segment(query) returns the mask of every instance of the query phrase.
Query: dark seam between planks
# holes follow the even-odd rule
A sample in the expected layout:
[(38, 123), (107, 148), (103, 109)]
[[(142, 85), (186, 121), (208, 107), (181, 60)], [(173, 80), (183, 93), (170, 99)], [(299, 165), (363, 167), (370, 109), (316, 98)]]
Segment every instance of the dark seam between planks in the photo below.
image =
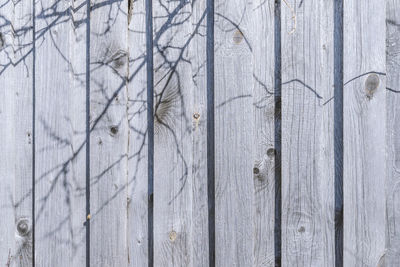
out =
[(90, 0), (86, 0), (86, 10), (87, 14), (86, 23), (86, 193), (86, 225), (86, 267), (90, 267), (90, 205), (90, 8)]
[(274, 76), (275, 90), (274, 94), (275, 110), (274, 116), (275, 126), (274, 143), (276, 151), (275, 166), (275, 210), (274, 235), (275, 267), (281, 267), (281, 90), (282, 86), (281, 77), (281, 6), (280, 0), (275, 0), (274, 25), (274, 49), (275, 57)]
[(36, 103), (36, 84), (35, 79), (36, 75), (36, 70), (35, 66), (36, 62), (36, 46), (35, 41), (36, 37), (35, 26), (35, 18), (36, 14), (35, 5), (35, 0), (32, 0), (32, 15), (33, 13), (32, 20), (32, 53), (33, 51), (32, 60), (32, 171), (32, 212), (32, 266), (35, 267), (35, 136), (36, 138), (35, 129)]
[(206, 50), (207, 70), (206, 68), (207, 76), (207, 186), (208, 208), (208, 227), (209, 249), (209, 267), (215, 267), (215, 158), (214, 113), (214, 39), (214, 0), (207, 0), (207, 25)]
[(343, 267), (343, 126), (343, 89), (344, 85), (343, 81), (343, 0), (339, 0), (334, 2), (334, 82), (334, 153), (335, 175), (334, 183), (335, 205), (335, 267)]
[(153, 105), (154, 86), (153, 63), (153, 25), (152, 21), (153, 17), (152, 12), (152, 0), (146, 0), (146, 46), (147, 80), (147, 116), (148, 138), (148, 266), (153, 267), (154, 258), (153, 245), (153, 189), (154, 181), (153, 177), (154, 171), (154, 128)]

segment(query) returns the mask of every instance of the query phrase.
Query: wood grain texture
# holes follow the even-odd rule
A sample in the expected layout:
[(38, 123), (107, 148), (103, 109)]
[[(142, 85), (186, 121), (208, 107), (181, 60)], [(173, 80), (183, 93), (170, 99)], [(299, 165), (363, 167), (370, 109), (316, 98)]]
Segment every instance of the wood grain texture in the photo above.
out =
[(274, 77), (275, 55), (274, 51), (275, 41), (274, 31), (275, 7), (275, 1), (268, 1), (258, 0), (253, 2), (251, 17), (251, 23), (252, 27), (248, 30), (248, 35), (253, 45), (253, 82), (254, 86), (253, 97), (254, 119), (254, 135), (253, 139), (255, 160), (253, 169), (254, 179), (255, 212), (253, 217), (255, 229), (254, 252), (254, 266), (274, 266), (275, 254), (274, 242), (275, 202), (275, 170), (276, 166), (275, 157), (276, 153), (275, 148), (275, 100)]
[(36, 98), (35, 103), (36, 112), (35, 123), (35, 251), (35, 266), (83, 266), (85, 262), (85, 229), (83, 225), (85, 218), (85, 141), (85, 67), (86, 27), (82, 21), (86, 18), (84, 1), (67, 2), (63, 1), (43, 0), (35, 2), (35, 15), (36, 57), (35, 66), (36, 70), (35, 83)]
[(148, 187), (148, 143), (146, 89), (146, 44), (145, 1), (138, 1), (130, 0), (128, 37), (129, 55), (128, 111), (129, 131), (128, 174), (128, 219), (127, 223), (128, 255), (128, 262), (129, 266), (148, 266), (148, 197), (147, 193)]
[(204, 33), (200, 26), (205, 24), (204, 4), (197, 1), (172, 1), (158, 0), (153, 2), (154, 48), (154, 80), (155, 88), (154, 111), (155, 144), (154, 153), (154, 266), (203, 266), (208, 262), (207, 231), (207, 209), (205, 191), (206, 193), (205, 136), (205, 87), (203, 66), (205, 59), (205, 39), (198, 34), (199, 29)]
[(216, 186), (215, 195), (216, 266), (252, 266), (254, 262), (254, 223), (253, 219), (254, 209), (254, 180), (253, 171), (255, 154), (253, 137), (255, 132), (254, 125), (253, 90), (253, 64), (250, 41), (252, 8), (252, 4), (244, 1), (234, 1), (216, 0), (215, 5), (215, 61), (214, 65), (215, 77), (215, 182)]
[(33, 65), (32, 42), (33, 37), (32, 24), (32, 2), (19, 2), (3, 0), (0, 4), (0, 114), (0, 146), (2, 151), (0, 157), (0, 266), (32, 266), (32, 147), (33, 143), (32, 120)]
[[(343, 139), (344, 239), (344, 266), (400, 266), (400, 177), (399, 173), (400, 137), (400, 4), (398, 0), (344, 0), (343, 59), (344, 81), (344, 112), (340, 112), (337, 97), (341, 63), (337, 24), (341, 9), (333, 0), (215, 0), (215, 63), (212, 69), (215, 83), (215, 150), (211, 154), (215, 159), (215, 238), (216, 266), (273, 266), (277, 251), (275, 236), (275, 178), (282, 169), (282, 266), (339, 266), (335, 260), (335, 171), (342, 160), (341, 150), (336, 147)], [(23, 1), (0, 0), (0, 243), (0, 266), (85, 266), (86, 170), (90, 167), (90, 266), (147, 266), (149, 262), (148, 181), (148, 148), (147, 79), (146, 66), (146, 21), (144, 0), (51, 0)], [(207, 67), (206, 57), (207, 25), (206, 0), (153, 0), (154, 30), (154, 197), (154, 266), (209, 266), (207, 170)], [(279, 59), (275, 47), (281, 44), (282, 69), (281, 96), (276, 94)], [(281, 2), (281, 29), (280, 34), (273, 8)], [(275, 151), (281, 122), (282, 151)], [(335, 141), (339, 123), (344, 129), (344, 136)], [(86, 15), (88, 1), (91, 6), (90, 20)], [(90, 122), (86, 119), (88, 102), (90, 109)], [(282, 156), (282, 167), (277, 161), (277, 155)], [(35, 225), (35, 240), (33, 245), (33, 221)], [(90, 159), (84, 155), (88, 146)]]
[(286, 3), (282, 2), (282, 105), (282, 266), (334, 266), (334, 257), (335, 253), (334, 240), (334, 159), (333, 140), (334, 136), (333, 121), (333, 55), (334, 51), (333, 42), (333, 1), (307, 1), (291, 0)]
[(90, 33), (90, 104), (91, 130), (90, 137), (91, 143), (90, 147), (91, 195), (90, 203), (91, 207), (90, 254), (92, 266), (128, 266), (127, 222), (128, 172), (128, 162), (127, 158), (128, 148), (127, 90), (128, 60), (128, 1), (105, 1), (97, 0), (91, 2)]
[(400, 32), (400, 2), (395, 0), (388, 0), (387, 3), (386, 23), (387, 53), (386, 57), (387, 85), (386, 97), (387, 105), (387, 187), (386, 195), (387, 199), (387, 220), (386, 255), (385, 260), (386, 266), (400, 266), (400, 177), (399, 173), (400, 167), (400, 113)]
[(344, 249), (344, 266), (376, 266), (385, 251), (385, 234), (386, 204), (385, 187), (387, 170), (386, 165), (386, 79), (385, 74), (386, 64), (385, 19), (386, 15), (385, 4), (377, 0), (359, 1), (344, 1), (344, 140)]
[(208, 229), (208, 211), (207, 204), (208, 200), (207, 191), (207, 118), (206, 89), (206, 1), (192, 1), (191, 20), (192, 24), (190, 42), (188, 49), (188, 57), (190, 60), (192, 76), (192, 94), (191, 98), (192, 104), (192, 112), (191, 116), (192, 124), (192, 164), (191, 168), (192, 182), (192, 187), (191, 218), (192, 222), (191, 229), (193, 238), (191, 246), (193, 255), (191, 266), (196, 267), (207, 266), (209, 262)]

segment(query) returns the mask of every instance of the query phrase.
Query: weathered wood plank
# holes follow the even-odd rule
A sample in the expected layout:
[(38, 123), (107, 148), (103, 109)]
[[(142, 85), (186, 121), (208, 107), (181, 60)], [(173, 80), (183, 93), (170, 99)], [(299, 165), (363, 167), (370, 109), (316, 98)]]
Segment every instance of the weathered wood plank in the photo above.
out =
[(214, 65), (215, 77), (215, 179), (216, 188), (215, 192), (216, 266), (251, 266), (254, 262), (254, 229), (253, 225), (254, 203), (254, 180), (253, 172), (255, 152), (254, 146), (253, 70), (252, 49), (250, 43), (251, 28), (252, 4), (245, 1), (236, 1), (216, 0), (215, 5), (215, 61)]
[(334, 242), (334, 161), (333, 96), (334, 92), (333, 83), (333, 62), (334, 58), (333, 27), (334, 16), (333, 1), (323, 1), (313, 0), (309, 1), (289, 0), (282, 3), (281, 9), (282, 15), (282, 163), (282, 266), (335, 266), (334, 257), (335, 253)]
[(209, 248), (208, 244), (209, 240), (208, 231), (208, 215), (207, 176), (207, 129), (206, 78), (206, 1), (192, 1), (191, 20), (192, 27), (191, 32), (193, 36), (188, 48), (188, 57), (190, 60), (192, 75), (192, 89), (191, 93), (192, 109), (192, 164), (191, 168), (192, 176), (192, 195), (191, 212), (192, 250), (193, 255), (191, 266), (201, 267), (209, 265)]
[(84, 22), (86, 10), (85, 1), (81, 0), (71, 2), (47, 0), (35, 1), (35, 15), (36, 57), (35, 66), (36, 70), (35, 83), (36, 98), (35, 103), (36, 112), (35, 121), (35, 250), (35, 266), (83, 266), (85, 262), (85, 229), (83, 224), (85, 220), (85, 168), (85, 130), (86, 124), (85, 115), (85, 70), (86, 26)]
[(400, 177), (399, 173), (400, 167), (400, 163), (399, 159), (400, 153), (400, 121), (400, 33), (400, 2), (395, 0), (387, 0), (386, 24), (387, 52), (386, 58), (387, 82), (387, 95), (386, 99), (387, 103), (387, 156), (387, 189), (386, 193), (387, 201), (387, 236), (386, 240), (387, 244), (385, 262), (387, 266), (400, 266)]
[(208, 260), (207, 231), (207, 202), (205, 194), (206, 190), (205, 125), (205, 83), (204, 78), (205, 38), (198, 35), (198, 30), (205, 31), (200, 27), (205, 24), (205, 9), (204, 4), (197, 1), (172, 1), (158, 0), (153, 2), (154, 43), (155, 99), (154, 112), (155, 116), (154, 179), (154, 262), (155, 266), (204, 266)]
[(0, 162), (0, 215), (0, 266), (32, 266), (32, 156), (33, 134), (32, 124), (33, 100), (32, 96), (33, 90), (33, 63), (32, 42), (33, 38), (32, 23), (32, 2), (19, 2), (3, 0), (0, 3), (0, 108), (0, 145), (1, 149)]
[(138, 1), (130, 0), (129, 13), (128, 19), (129, 23), (128, 42), (129, 56), (128, 110), (129, 132), (128, 171), (128, 219), (127, 223), (128, 255), (128, 264), (131, 266), (148, 266), (148, 159), (147, 103), (146, 82), (146, 28), (145, 1)]
[(90, 108), (91, 126), (90, 141), (91, 199), (90, 254), (92, 266), (127, 266), (128, 262), (127, 226), (128, 166), (127, 156), (128, 150), (127, 86), (128, 62), (128, 1), (97, 0), (91, 2), (92, 7), (90, 18), (90, 62), (91, 66), (90, 75)]
[(387, 172), (386, 167), (386, 80), (385, 76), (386, 60), (385, 24), (386, 11), (384, 2), (377, 0), (361, 1), (351, 0), (344, 2), (344, 131), (344, 228), (344, 266), (376, 266), (385, 250), (385, 230), (386, 206), (385, 185)]
[(275, 156), (275, 100), (274, 79), (275, 55), (274, 51), (275, 41), (274, 23), (275, 17), (275, 0), (266, 1), (262, 0), (258, 0), (253, 2), (251, 18), (252, 27), (248, 31), (249, 37), (253, 46), (253, 80), (254, 88), (253, 95), (254, 117), (254, 134), (253, 138), (255, 160), (253, 169), (254, 177), (255, 212), (253, 217), (255, 229), (254, 252), (254, 266), (274, 266), (275, 256), (274, 238), (275, 214), (275, 171), (276, 167)]

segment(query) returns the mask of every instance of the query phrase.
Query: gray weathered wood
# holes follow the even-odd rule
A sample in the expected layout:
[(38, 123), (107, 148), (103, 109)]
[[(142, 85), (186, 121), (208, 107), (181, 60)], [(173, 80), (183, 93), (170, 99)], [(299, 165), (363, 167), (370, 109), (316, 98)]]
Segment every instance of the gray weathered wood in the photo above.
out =
[(92, 266), (128, 266), (127, 232), (128, 162), (127, 160), (128, 142), (127, 95), (128, 53), (128, 1), (105, 1), (97, 0), (91, 2), (92, 7), (90, 19), (90, 73), (90, 110), (91, 124), (90, 142), (91, 198), (90, 256)]
[(129, 266), (148, 266), (148, 178), (148, 161), (147, 156), (148, 146), (147, 118), (146, 89), (146, 58), (145, 7), (145, 1), (138, 1), (130, 0), (128, 41), (129, 51), (129, 68), (128, 75), (129, 79), (128, 90), (128, 110), (129, 132), (128, 171), (128, 219), (127, 223), (128, 257), (128, 262)]
[(85, 116), (85, 70), (86, 26), (83, 22), (86, 17), (86, 9), (83, 0), (70, 2), (63, 1), (43, 0), (35, 2), (35, 34), (36, 38), (35, 63), (36, 72), (35, 79), (35, 107), (36, 111), (35, 122), (35, 253), (35, 266), (84, 266), (85, 262), (85, 204), (85, 130), (86, 125)]
[(188, 57), (190, 60), (192, 75), (192, 93), (191, 97), (192, 105), (192, 112), (191, 116), (192, 124), (192, 142), (193, 146), (192, 155), (192, 165), (191, 169), (192, 175), (192, 202), (190, 203), (192, 212), (191, 216), (192, 224), (192, 252), (193, 254), (191, 266), (198, 267), (206, 266), (209, 264), (208, 227), (208, 212), (207, 203), (208, 199), (207, 192), (207, 126), (206, 83), (206, 1), (192, 1), (191, 32), (193, 36), (188, 49)]
[(33, 84), (32, 41), (32, 2), (19, 2), (3, 0), (0, 4), (0, 104), (0, 145), (1, 149), (0, 162), (0, 266), (32, 266), (32, 137), (32, 88)]
[(154, 262), (155, 266), (204, 266), (208, 260), (208, 245), (204, 242), (207, 238), (207, 207), (205, 194), (206, 190), (205, 126), (205, 84), (204, 80), (205, 38), (198, 35), (197, 30), (205, 31), (200, 27), (205, 24), (205, 5), (196, 1), (172, 1), (158, 0), (153, 2), (155, 87), (155, 102), (154, 111), (155, 115), (154, 182)]
[(282, 3), (282, 27), (281, 31), (282, 37), (282, 266), (334, 266), (334, 170), (334, 157), (333, 142), (334, 138), (333, 121), (333, 59), (334, 52), (333, 41), (333, 1), (323, 1), (313, 0), (309, 1), (289, 0)]
[(254, 176), (255, 213), (253, 219), (255, 228), (254, 253), (254, 266), (274, 266), (275, 256), (274, 240), (275, 204), (275, 170), (276, 166), (275, 157), (275, 112), (274, 79), (275, 52), (274, 21), (275, 0), (270, 0), (266, 1), (262, 0), (258, 0), (253, 2), (251, 17), (251, 26), (248, 31), (253, 50), (253, 80), (254, 88), (253, 95), (254, 117), (254, 136), (252, 137), (254, 145), (254, 153), (255, 159), (253, 172)]
[(217, 0), (215, 4), (215, 61), (214, 65), (215, 77), (215, 181), (216, 185), (215, 196), (216, 266), (251, 266), (254, 262), (254, 223), (253, 219), (254, 209), (254, 179), (253, 172), (255, 152), (254, 147), (253, 70), (250, 39), (252, 25), (250, 19), (253, 14), (251, 2), (237, 0), (233, 1)]
[(387, 16), (386, 20), (387, 34), (387, 57), (386, 55), (387, 85), (387, 148), (387, 189), (386, 193), (387, 201), (387, 235), (386, 239), (387, 243), (385, 262), (387, 266), (400, 266), (400, 177), (399, 173), (400, 167), (400, 160), (399, 162), (400, 151), (400, 68), (400, 2), (396, 0), (387, 0)]
[(385, 187), (387, 170), (386, 165), (386, 79), (385, 74), (386, 64), (385, 19), (386, 15), (385, 2), (378, 0), (360, 1), (356, 0), (344, 1), (344, 125), (344, 222), (344, 266), (377, 266), (378, 262), (385, 251), (385, 233), (386, 204)]
[[(22, 1), (0, 0), (0, 250), (0, 266), (86, 266), (85, 218), (91, 220), (90, 243), (90, 266), (147, 266), (149, 261), (148, 248), (148, 145), (146, 98), (146, 43), (145, 0), (78, 0), (70, 1), (52, 0)], [(340, 151), (335, 155), (334, 126), (343, 123), (334, 116), (334, 43), (339, 44), (334, 34), (334, 0), (257, 0), (253, 1), (215, 0), (215, 198), (216, 266), (273, 266), (276, 251), (274, 245), (276, 168), (282, 169), (282, 266), (335, 266), (334, 183), (335, 169)], [(400, 266), (400, 188), (399, 164), (400, 60), (400, 3), (396, 0), (344, 0), (344, 186), (344, 266)], [(205, 266), (209, 264), (207, 182), (206, 1), (153, 0), (155, 86), (154, 223), (154, 266)], [(278, 124), (275, 103), (279, 98), (274, 92), (277, 58), (275, 46), (282, 43), (282, 153), (275, 151)], [(281, 39), (275, 40), (277, 27), (274, 15), (274, 2), (280, 2), (282, 14)], [(91, 194), (91, 215), (86, 214), (86, 178), (90, 178)], [(35, 263), (32, 248), (33, 220), (35, 224)], [(86, 2), (91, 4), (90, 26), (86, 18)], [(86, 157), (87, 134), (90, 134), (90, 159)], [(90, 104), (90, 122), (86, 121), (87, 100)], [(276, 154), (282, 155), (282, 167), (275, 160)], [(35, 200), (32, 199), (32, 181), (35, 186)], [(90, 66), (90, 85), (86, 71)], [(87, 41), (87, 26), (92, 29)], [(86, 60), (88, 48), (91, 60)], [(91, 175), (86, 177), (87, 166)]]

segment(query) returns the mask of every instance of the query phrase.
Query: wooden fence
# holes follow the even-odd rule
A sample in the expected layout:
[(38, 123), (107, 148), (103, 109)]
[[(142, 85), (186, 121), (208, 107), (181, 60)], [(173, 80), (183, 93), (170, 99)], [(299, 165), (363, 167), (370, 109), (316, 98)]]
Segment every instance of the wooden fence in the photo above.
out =
[(0, 266), (72, 267), (87, 266), (216, 266), (220, 267), (299, 266), (400, 266), (400, 0), (41, 0), (0, 0)]

